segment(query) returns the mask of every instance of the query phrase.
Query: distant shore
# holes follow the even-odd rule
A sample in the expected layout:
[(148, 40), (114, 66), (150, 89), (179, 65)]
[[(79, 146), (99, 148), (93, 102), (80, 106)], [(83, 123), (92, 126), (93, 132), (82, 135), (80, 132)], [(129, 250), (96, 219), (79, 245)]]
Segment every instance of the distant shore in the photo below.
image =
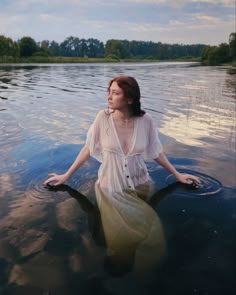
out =
[[(31, 65), (64, 64), (91, 64), (114, 63), (152, 63), (184, 62), (195, 63), (204, 66), (210, 66), (201, 62), (201, 58), (195, 58), (189, 57), (174, 59), (167, 59), (163, 60), (159, 59), (141, 59), (137, 58), (127, 59), (102, 58), (75, 57), (50, 56), (48, 57), (34, 56), (25, 58), (21, 57), (16, 58), (8, 57), (0, 58), (0, 66), (19, 65), (29, 66)], [(236, 74), (236, 60), (233, 60), (232, 62), (220, 64), (217, 66), (222, 66), (228, 68), (228, 73), (232, 74)]]
[(116, 63), (125, 62), (130, 63), (135, 62), (133, 63), (156, 62), (200, 62), (200, 58), (183, 58), (166, 60), (148, 59), (134, 59), (136, 58), (129, 59), (125, 59), (103, 58), (98, 58), (76, 57), (68, 57), (56, 56), (42, 57), (38, 56), (36, 57), (29, 57), (25, 58), (21, 57), (17, 58), (6, 57), (4, 58), (0, 58), (0, 64), (24, 63), (25, 64), (40, 63), (44, 64), (45, 63)]

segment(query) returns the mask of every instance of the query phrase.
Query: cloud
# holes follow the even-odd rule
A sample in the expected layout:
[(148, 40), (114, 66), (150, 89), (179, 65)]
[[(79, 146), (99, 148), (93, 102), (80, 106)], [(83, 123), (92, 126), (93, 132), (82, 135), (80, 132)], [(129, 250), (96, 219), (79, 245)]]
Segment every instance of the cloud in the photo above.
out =
[(211, 16), (207, 15), (197, 14), (195, 15), (193, 15), (193, 19), (194, 19), (201, 22), (201, 23), (205, 23), (209, 25), (214, 25), (219, 24), (221, 23), (221, 19), (218, 17)]
[[(190, 3), (204, 3), (221, 4), (227, 6), (233, 6), (235, 5), (235, 1), (233, 0), (175, 0), (177, 1), (169, 0), (121, 0), (120, 2), (129, 2), (151, 4), (163, 4), (171, 6), (183, 6)], [(119, 2), (119, 0), (117, 1)]]
[[(14, 39), (18, 39), (24, 36), (30, 36), (39, 41), (47, 39), (60, 42), (70, 35), (82, 38), (96, 38), (104, 42), (110, 38), (133, 40), (138, 40), (173, 43), (180, 39), (184, 44), (193, 43), (205, 43), (209, 38), (215, 45), (226, 41), (230, 33), (234, 31), (235, 25), (234, 14), (234, 0), (178, 0), (174, 1), (168, 0), (118, 0), (114, 1), (108, 0), (40, 0), (0, 0), (1, 4), (0, 19), (0, 34), (6, 35)], [(190, 27), (193, 35), (190, 36)], [(182, 36), (185, 31), (186, 37)], [(210, 38), (205, 37), (208, 34)]]

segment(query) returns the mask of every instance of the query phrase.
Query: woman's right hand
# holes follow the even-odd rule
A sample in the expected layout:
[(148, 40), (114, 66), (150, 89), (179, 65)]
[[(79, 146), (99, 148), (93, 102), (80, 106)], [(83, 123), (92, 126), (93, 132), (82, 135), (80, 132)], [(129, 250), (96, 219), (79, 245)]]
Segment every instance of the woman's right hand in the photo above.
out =
[(62, 184), (69, 178), (66, 175), (66, 174), (59, 175), (54, 173), (49, 174), (50, 177), (44, 182), (44, 185), (49, 185), (47, 184), (53, 183), (50, 185), (57, 186)]

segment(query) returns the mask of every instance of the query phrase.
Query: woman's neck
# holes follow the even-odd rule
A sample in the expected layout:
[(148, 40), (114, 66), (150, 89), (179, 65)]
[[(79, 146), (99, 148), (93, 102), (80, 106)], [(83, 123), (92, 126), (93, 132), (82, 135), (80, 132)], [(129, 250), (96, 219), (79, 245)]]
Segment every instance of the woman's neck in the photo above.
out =
[(115, 113), (114, 111), (113, 115), (115, 118), (115, 119), (123, 121), (129, 121), (133, 116), (129, 110), (125, 111), (115, 110)]

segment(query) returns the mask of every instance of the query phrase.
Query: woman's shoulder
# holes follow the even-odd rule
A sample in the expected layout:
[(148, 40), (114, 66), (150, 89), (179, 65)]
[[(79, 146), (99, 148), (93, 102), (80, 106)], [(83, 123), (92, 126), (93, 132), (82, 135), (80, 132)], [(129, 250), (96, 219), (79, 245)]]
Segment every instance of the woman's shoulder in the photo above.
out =
[(145, 112), (143, 116), (145, 118), (150, 120), (151, 119), (152, 119), (151, 115), (149, 113)]
[(105, 109), (101, 109), (103, 110), (98, 111), (95, 118), (94, 122), (99, 123), (103, 122), (107, 117), (108, 115), (108, 111)]
[(148, 123), (152, 122), (152, 118), (150, 114), (146, 112), (145, 113), (145, 114), (141, 116), (142, 121), (146, 123)]
[(96, 118), (100, 118), (99, 119), (103, 118), (107, 116), (107, 110), (105, 109), (101, 109), (103, 110), (99, 110), (96, 115)]

